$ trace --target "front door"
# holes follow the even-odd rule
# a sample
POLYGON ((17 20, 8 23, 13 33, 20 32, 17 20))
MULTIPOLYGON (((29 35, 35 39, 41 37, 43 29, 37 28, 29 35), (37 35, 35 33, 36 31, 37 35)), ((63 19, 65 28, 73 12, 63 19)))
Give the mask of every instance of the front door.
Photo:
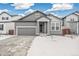
POLYGON ((47 22, 39 22, 39 32, 41 33, 45 33, 46 35, 47 31, 47 22))

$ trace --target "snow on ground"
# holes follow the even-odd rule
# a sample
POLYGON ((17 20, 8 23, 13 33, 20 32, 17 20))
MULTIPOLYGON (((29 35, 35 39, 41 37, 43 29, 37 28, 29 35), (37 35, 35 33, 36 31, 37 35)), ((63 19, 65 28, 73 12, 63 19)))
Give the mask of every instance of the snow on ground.
POLYGON ((79 54, 79 36, 75 36, 74 35, 70 36, 37 36, 32 43, 32 45, 28 52, 27 56, 78 56, 79 54))
POLYGON ((0 40, 2 40, 13 37, 15 35, 0 35, 0 40))

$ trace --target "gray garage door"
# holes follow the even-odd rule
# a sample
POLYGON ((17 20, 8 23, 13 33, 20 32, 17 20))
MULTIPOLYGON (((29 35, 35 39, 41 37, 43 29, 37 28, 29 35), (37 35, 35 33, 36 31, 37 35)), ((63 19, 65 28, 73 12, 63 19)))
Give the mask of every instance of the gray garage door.
POLYGON ((28 35, 34 36, 36 31, 35 32, 35 28, 18 28, 18 35, 23 35, 30 36, 28 35))

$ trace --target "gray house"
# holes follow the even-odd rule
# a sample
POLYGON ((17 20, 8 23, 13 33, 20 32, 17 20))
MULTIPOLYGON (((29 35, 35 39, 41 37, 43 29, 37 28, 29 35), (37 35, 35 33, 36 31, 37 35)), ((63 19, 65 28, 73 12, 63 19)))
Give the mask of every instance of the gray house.
POLYGON ((22 18, 13 22, 15 22, 15 27, 16 35, 37 35, 44 34, 48 35, 55 34, 62 34, 62 20, 59 18, 55 16, 50 14, 48 15, 45 14, 39 11, 36 11, 32 13, 26 16, 25 16, 22 18))

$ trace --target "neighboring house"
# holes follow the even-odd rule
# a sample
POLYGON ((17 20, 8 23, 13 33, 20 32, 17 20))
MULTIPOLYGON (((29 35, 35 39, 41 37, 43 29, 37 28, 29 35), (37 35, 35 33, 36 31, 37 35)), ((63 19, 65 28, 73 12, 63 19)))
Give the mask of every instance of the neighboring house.
POLYGON ((2 12, 0 15, 0 34, 9 34, 9 31, 12 30, 15 32, 15 23, 13 22, 10 21, 17 20, 23 16, 15 15, 10 15, 6 12, 2 12))
POLYGON ((64 17, 64 26, 65 26, 70 29, 71 33, 74 34, 79 34, 79 12, 75 11, 77 12, 75 12, 64 17))
POLYGON ((45 34, 49 35, 54 34, 62 34, 62 29, 61 31, 62 27, 62 20, 59 18, 55 16, 50 14, 51 15, 47 15, 39 11, 36 11, 18 20, 14 21, 15 23, 16 31, 16 35, 36 35, 45 34))

